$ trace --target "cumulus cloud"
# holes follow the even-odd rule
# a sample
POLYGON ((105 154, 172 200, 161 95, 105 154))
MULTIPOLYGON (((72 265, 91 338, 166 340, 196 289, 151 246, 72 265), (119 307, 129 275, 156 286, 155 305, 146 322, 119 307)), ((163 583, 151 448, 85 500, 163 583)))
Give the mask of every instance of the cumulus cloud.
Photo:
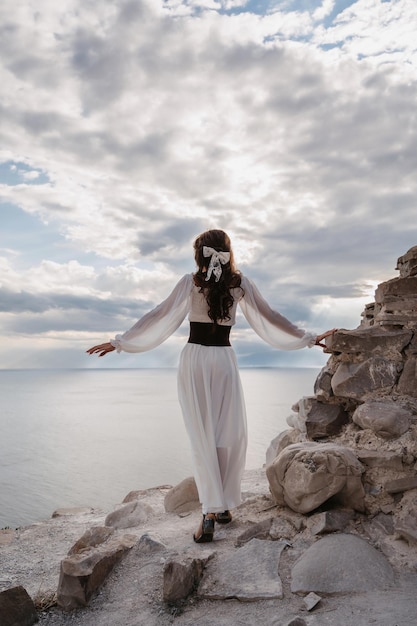
POLYGON ((356 325, 365 298, 371 299, 373 284, 392 277, 396 258, 416 243, 415 207, 417 58, 414 31, 416 8, 413 0, 359 0, 341 4, 330 0, 312 3, 229 0, 118 0, 112 3, 44 0, 35 8, 23 0, 7 0, 0 5, 0 77, 4 96, 1 101, 0 200, 36 219, 59 243, 40 249, 23 232, 0 245, 13 250, 0 267, 8 329, 20 332, 34 313, 36 331, 90 328, 88 311, 106 330, 127 323, 166 296, 181 274, 193 270, 192 241, 205 228, 220 227, 231 233, 241 269, 256 280, 266 296, 289 316, 318 330, 335 313, 333 325, 356 325))

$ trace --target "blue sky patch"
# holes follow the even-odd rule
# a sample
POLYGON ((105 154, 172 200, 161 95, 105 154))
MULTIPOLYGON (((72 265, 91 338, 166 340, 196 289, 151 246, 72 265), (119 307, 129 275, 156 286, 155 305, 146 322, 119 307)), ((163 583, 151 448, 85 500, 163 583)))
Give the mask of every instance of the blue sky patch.
POLYGON ((50 182, 48 176, 40 169, 31 167, 27 164, 20 162, 9 161, 0 163, 0 184, 5 184, 11 186, 15 186, 20 184, 41 185, 50 182))

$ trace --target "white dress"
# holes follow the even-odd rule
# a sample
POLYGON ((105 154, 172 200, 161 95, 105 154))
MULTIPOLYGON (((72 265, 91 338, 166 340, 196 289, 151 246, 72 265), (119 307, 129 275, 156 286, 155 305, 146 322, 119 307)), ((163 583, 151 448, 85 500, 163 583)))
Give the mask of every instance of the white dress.
MULTIPOLYGON (((207 346, 187 342, 181 353, 178 375, 178 394, 186 428, 191 444, 194 473, 203 513, 220 512, 234 508, 241 503, 241 480, 245 465, 247 439, 246 410, 235 353, 231 346, 207 346)), ((187 314, 191 322, 210 323, 206 300, 194 282, 192 274, 187 274, 180 280, 166 300, 144 316, 129 330, 110 342, 118 351, 139 352, 150 350, 163 342, 181 325, 187 314)), ((238 303, 246 319, 259 336, 271 345, 279 349, 292 350, 314 345, 317 336, 301 330, 269 306, 253 283, 242 275, 241 288, 231 289, 234 303, 229 313, 231 320, 222 321, 221 325, 234 326, 238 303)))

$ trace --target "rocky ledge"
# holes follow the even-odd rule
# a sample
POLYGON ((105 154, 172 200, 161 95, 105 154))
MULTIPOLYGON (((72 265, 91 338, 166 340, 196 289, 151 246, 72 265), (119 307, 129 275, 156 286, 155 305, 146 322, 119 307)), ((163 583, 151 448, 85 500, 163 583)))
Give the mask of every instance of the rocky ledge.
POLYGON ((298 401, 288 419, 289 429, 275 438, 267 451, 266 468, 245 473, 242 503, 227 526, 217 524, 213 543, 198 545, 191 540, 200 516, 195 483, 191 477, 174 487, 166 486, 131 493, 110 514, 91 510, 56 510, 51 520, 15 531, 0 531, 0 622, 2 626, 28 626, 37 620, 44 625, 123 626, 261 624, 280 626, 364 625, 414 626, 417 609, 417 446, 416 442, 417 414, 417 246, 398 259, 399 277, 378 286, 374 302, 366 307, 357 330, 340 330, 326 343, 330 357, 315 383, 314 394, 298 401))

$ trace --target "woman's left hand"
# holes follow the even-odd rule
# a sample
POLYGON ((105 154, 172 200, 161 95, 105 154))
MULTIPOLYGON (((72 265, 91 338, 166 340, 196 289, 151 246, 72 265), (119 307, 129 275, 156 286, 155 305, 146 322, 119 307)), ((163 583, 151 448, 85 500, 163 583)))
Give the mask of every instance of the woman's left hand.
POLYGON ((325 348, 326 348, 326 345, 322 343, 321 344, 322 340, 329 336, 333 334, 338 330, 337 328, 333 328, 333 329, 326 331, 323 333, 317 336, 316 340, 315 345, 325 348))
POLYGON ((105 355, 110 352, 115 350, 115 348, 110 342, 108 342, 94 346, 86 351, 88 353, 91 355, 96 354, 94 353, 99 353, 98 356, 101 357, 105 355))

